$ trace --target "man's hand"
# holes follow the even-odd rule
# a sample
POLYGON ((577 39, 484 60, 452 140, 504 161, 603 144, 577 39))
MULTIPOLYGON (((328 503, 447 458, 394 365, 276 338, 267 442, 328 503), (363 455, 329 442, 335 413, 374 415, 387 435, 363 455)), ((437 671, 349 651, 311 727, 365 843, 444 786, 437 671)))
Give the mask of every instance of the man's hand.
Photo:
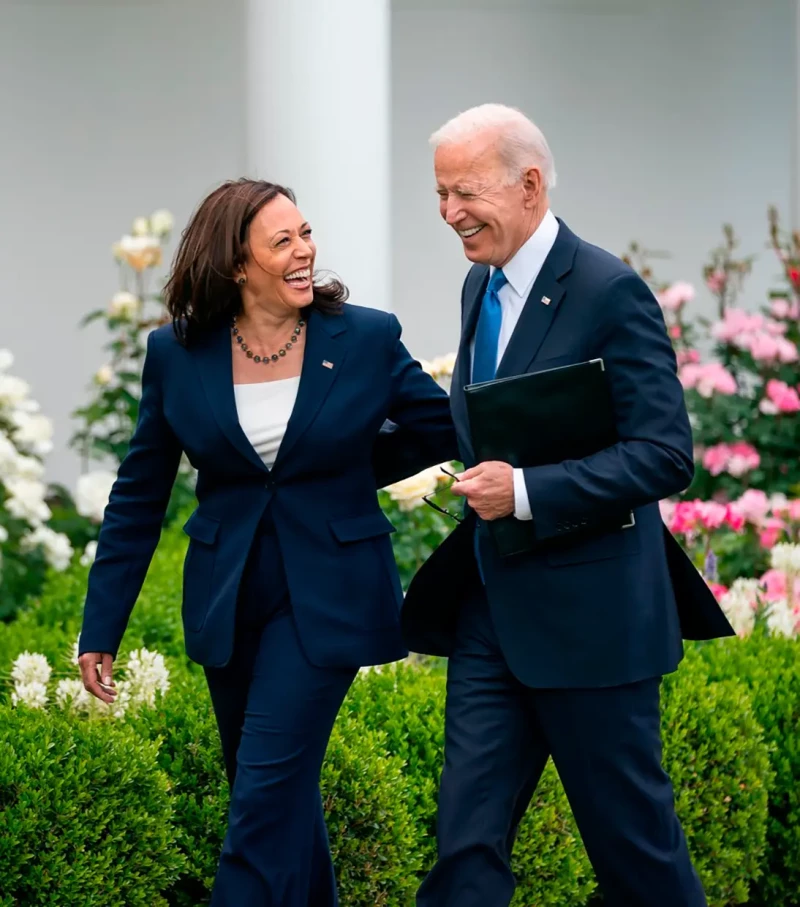
POLYGON ((81 655, 78 660, 85 689, 101 701, 109 704, 115 702, 117 694, 112 674, 113 662, 113 656, 108 653, 92 653, 88 652, 81 655))
POLYGON ((487 461, 467 470, 458 476, 458 481, 450 488, 454 494, 466 497, 469 505, 482 520, 494 520, 514 514, 515 504, 513 473, 511 465, 498 461, 487 461))

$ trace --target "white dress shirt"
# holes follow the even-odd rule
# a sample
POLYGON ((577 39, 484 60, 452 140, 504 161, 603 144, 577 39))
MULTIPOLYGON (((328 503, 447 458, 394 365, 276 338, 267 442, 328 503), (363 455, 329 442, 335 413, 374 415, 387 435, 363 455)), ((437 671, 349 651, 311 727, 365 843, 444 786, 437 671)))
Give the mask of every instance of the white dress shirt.
MULTIPOLYGON (((501 306, 502 317, 498 345, 498 366, 504 354, 532 287, 543 265, 555 242, 559 229, 559 223, 549 208, 538 228, 507 264, 502 268, 508 282, 499 290, 498 296, 501 306)), ((513 473, 515 504, 514 516, 521 520, 533 519, 522 468, 514 468, 513 473)), ((474 336, 471 345, 471 359, 474 355, 474 336)), ((495 272, 492 266, 490 276, 495 272)))
POLYGON ((240 425, 251 444, 269 469, 273 466, 290 417, 295 404, 300 376, 255 383, 244 383, 234 384, 235 401, 240 425))

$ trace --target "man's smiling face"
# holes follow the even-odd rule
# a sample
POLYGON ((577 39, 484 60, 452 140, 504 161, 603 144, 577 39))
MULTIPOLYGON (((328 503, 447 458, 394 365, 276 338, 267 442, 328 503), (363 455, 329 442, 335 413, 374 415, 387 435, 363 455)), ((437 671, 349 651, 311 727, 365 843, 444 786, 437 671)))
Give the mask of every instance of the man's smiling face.
POLYGON ((510 260, 530 235, 535 208, 535 199, 531 198, 531 176, 540 189, 541 180, 536 169, 525 178, 510 180, 508 167, 498 152, 497 136, 488 132, 462 143, 440 145, 436 150, 434 161, 441 216, 460 236, 466 256, 472 262, 502 267, 510 260))

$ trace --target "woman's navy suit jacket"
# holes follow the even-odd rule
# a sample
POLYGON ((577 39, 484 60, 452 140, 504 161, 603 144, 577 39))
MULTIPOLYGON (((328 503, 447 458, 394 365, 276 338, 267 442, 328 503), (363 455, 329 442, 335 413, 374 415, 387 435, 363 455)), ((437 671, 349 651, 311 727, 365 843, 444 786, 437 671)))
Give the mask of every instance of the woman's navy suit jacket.
POLYGON ((414 361, 400 340, 400 325, 393 314, 347 304, 339 315, 310 311, 298 396, 273 468, 267 469, 241 429, 235 406, 230 328, 222 326, 186 348, 179 343, 170 325, 154 331, 148 339, 138 423, 105 511, 95 561, 90 572, 79 651, 116 653, 160 535, 163 518, 182 452, 197 470, 197 508, 183 527, 190 540, 184 568, 182 609, 188 657, 206 666, 224 666, 232 655, 238 587, 250 548, 266 508, 270 509, 283 559, 294 617, 305 653, 318 666, 352 666, 391 662, 407 655, 398 621, 402 594, 389 537, 395 529, 378 506, 376 488, 458 454, 447 394, 414 361), (380 432, 385 423, 394 423, 396 431, 380 432))

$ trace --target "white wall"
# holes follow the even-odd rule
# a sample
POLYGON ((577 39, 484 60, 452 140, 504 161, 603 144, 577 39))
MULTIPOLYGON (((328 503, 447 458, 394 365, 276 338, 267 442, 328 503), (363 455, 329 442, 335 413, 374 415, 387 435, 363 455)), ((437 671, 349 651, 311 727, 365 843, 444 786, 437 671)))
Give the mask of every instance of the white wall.
MULTIPOLYGON (((439 220, 427 136, 451 115, 480 102, 497 101, 521 107, 543 127, 555 156, 560 185, 552 195, 552 207, 579 235, 620 255, 633 238, 651 248, 672 252, 672 259, 657 265, 663 278, 701 282, 701 266, 708 251, 721 241, 720 224, 728 220, 738 229, 744 251, 762 254, 749 286, 748 304, 759 305, 775 269, 765 248, 767 204, 779 204, 788 219, 792 205, 792 156, 795 134, 795 0, 484 0, 395 0, 393 11, 393 175, 394 307, 404 323, 406 343, 419 355, 428 357, 456 348, 459 289, 467 267, 457 237, 439 220)), ((697 307, 711 312, 711 301, 704 289, 697 307)))
POLYGON ((85 388, 95 370, 105 361, 103 328, 77 329, 77 322, 88 310, 104 306, 117 287, 116 272, 109 245, 129 229, 132 217, 163 207, 171 208, 181 226, 200 197, 221 179, 240 175, 244 167, 243 16, 239 0, 161 0, 157 2, 0 2, 0 348, 9 347, 16 354, 15 372, 31 383, 45 413, 55 419, 56 448, 48 463, 48 477, 71 484, 78 473, 79 459, 64 446, 72 430, 69 412, 85 400, 85 388))

